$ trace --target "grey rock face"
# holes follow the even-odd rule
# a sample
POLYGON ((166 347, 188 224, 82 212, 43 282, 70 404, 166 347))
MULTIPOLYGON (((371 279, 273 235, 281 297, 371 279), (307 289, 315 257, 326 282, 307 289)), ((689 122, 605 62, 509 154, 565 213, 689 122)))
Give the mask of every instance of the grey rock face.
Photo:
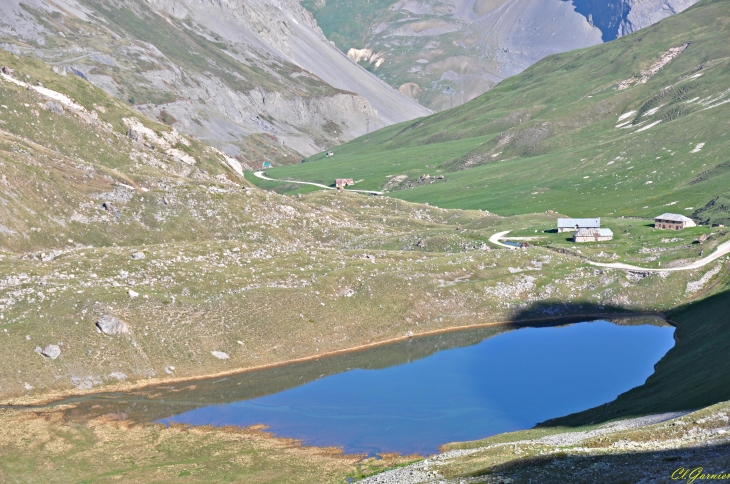
POLYGON ((115 14, 127 6, 125 2, 102 2, 105 9, 95 10, 93 16, 75 0, 58 0, 50 11, 42 0, 27 0, 22 3, 35 9, 39 17, 29 16, 18 0, 7 0, 0 5, 0 35, 20 41, 7 46, 24 54, 35 54, 52 60, 59 74, 72 73, 82 77, 155 119, 164 110, 178 129, 224 149, 230 156, 245 155, 251 136, 263 134, 256 142, 270 143, 276 151, 294 151, 307 156, 365 133, 368 120, 372 129, 430 114, 429 110, 403 95, 346 57, 325 38, 308 12, 295 0, 151 0, 135 3, 129 13, 137 17, 130 21, 147 29, 165 30, 164 35, 136 38, 122 25, 104 18, 106 9, 115 14), (46 29, 43 16, 56 14, 91 25, 88 33, 70 32, 76 43, 65 51, 38 49, 39 39, 57 36, 71 37, 53 29, 46 29), (180 58, 179 51, 194 49, 201 59, 200 63, 180 58), (191 47, 202 37, 217 40, 203 47, 208 51, 197 52, 199 46, 191 47), (141 90, 152 94, 141 98, 132 94, 141 90), (140 61, 149 67, 139 70, 140 61), (168 42, 157 41, 167 36, 168 42))
POLYGON ((651 25, 665 18, 680 12, 695 4, 699 0, 626 0, 628 4, 628 13, 622 21, 619 27, 618 36, 626 35, 651 25))
POLYGON ((53 360, 59 357, 61 353, 61 348, 57 345, 50 344, 42 349, 40 353, 44 356, 53 360))
POLYGON ((109 315, 104 315, 96 322, 96 326, 105 334, 109 335, 128 334, 129 332, 129 328, 127 324, 119 319, 113 316, 109 315))
POLYGON ((571 0, 577 12, 590 20, 591 24, 600 29, 603 41, 609 41, 621 36, 629 34, 635 31, 649 26, 671 15, 681 12, 699 0, 621 0, 610 2, 603 0, 571 0))

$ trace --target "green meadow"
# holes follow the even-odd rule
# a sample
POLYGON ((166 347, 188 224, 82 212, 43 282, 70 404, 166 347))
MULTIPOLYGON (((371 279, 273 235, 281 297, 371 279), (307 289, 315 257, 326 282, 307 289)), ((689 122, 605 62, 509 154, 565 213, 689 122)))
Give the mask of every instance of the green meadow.
MULTIPOLYGON (((730 75, 730 47, 727 20, 730 8, 727 2, 701 2, 684 13, 610 43, 547 58, 467 104, 425 118, 387 128, 333 149, 334 156, 315 155, 300 164, 266 170, 271 178, 333 183, 335 178, 351 177, 358 182, 356 188, 388 191, 388 196, 450 208, 484 209, 504 216, 552 210, 573 216, 654 216, 669 210, 690 216, 730 188, 730 168, 726 155, 730 147, 730 129, 728 79, 730 75), (642 84, 642 74, 674 47, 690 45, 642 84), (403 189, 406 182, 425 174, 445 177, 443 181, 403 189), (619 89, 619 82, 632 80, 627 89, 619 89), (392 182, 398 176, 403 182, 392 182)), ((286 192, 297 188, 290 183, 276 191, 286 192)))

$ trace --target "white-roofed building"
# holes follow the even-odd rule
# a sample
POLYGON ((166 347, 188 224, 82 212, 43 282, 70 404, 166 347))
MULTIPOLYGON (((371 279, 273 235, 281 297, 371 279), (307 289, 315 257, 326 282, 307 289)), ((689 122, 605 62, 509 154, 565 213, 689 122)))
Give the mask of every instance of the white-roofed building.
POLYGON ((659 216, 655 217, 655 228, 669 230, 680 230, 687 227, 692 227, 696 226, 695 222, 690 218, 680 214, 666 213, 659 216))
POLYGON ((574 231, 585 228, 600 228, 600 218, 561 218, 557 220, 558 226, 558 232, 565 232, 574 231))
POLYGON ((607 241, 612 240, 613 236, 612 230, 607 228, 585 228, 579 230, 575 232, 573 237, 575 242, 590 242, 607 241))

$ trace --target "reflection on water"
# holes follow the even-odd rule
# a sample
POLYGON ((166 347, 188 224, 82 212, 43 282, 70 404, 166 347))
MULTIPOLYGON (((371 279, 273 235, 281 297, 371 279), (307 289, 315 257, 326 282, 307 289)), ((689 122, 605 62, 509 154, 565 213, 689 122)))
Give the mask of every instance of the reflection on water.
MULTIPOLYGON (((154 385, 124 392, 105 392, 84 396, 67 398, 42 407, 59 406, 63 404, 73 404, 74 408, 67 411, 69 417, 85 419, 112 412, 124 413, 134 421, 153 421, 195 408, 256 398, 276 393, 299 386, 320 378, 356 369, 381 369, 421 359, 443 350, 473 345, 493 336, 515 329, 514 325, 506 324, 492 327, 466 329, 412 339, 322 358, 221 377, 215 377, 179 383, 154 385)), ((653 319, 652 324, 662 324, 663 320, 653 319)))
POLYGON ((633 321, 625 326, 602 321, 557 327, 527 328, 508 332, 509 326, 454 332, 314 361, 243 374, 225 379, 202 381, 172 389, 163 387, 117 398, 115 403, 139 413, 138 405, 146 405, 149 418, 183 412, 162 421, 180 423, 247 426, 263 422, 276 435, 302 439, 305 444, 342 447, 348 452, 390 452, 431 454, 443 443, 481 438, 499 433, 529 428, 542 421, 592 407, 614 399, 617 395, 644 382, 653 371, 653 366, 673 345, 673 327, 633 321))

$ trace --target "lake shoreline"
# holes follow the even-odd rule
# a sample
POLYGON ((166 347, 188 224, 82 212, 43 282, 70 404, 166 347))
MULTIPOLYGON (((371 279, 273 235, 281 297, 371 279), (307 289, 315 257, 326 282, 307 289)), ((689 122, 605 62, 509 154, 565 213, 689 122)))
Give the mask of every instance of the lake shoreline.
POLYGON ((34 396, 12 397, 6 400, 0 400, 0 408, 11 409, 30 409, 40 407, 46 407, 64 399, 113 392, 122 392, 147 388, 155 385, 184 383, 242 374, 300 363, 361 351, 408 340, 452 332, 498 326, 529 327, 538 327, 555 326, 600 319, 634 319, 652 317, 661 319, 669 325, 676 327, 674 323, 666 318, 665 314, 661 312, 616 312, 614 313, 589 313, 509 321, 490 322, 464 326, 455 326, 402 336, 313 355, 250 367, 234 369, 202 375, 168 378, 151 378, 137 381, 104 385, 87 390, 70 389, 34 396))

